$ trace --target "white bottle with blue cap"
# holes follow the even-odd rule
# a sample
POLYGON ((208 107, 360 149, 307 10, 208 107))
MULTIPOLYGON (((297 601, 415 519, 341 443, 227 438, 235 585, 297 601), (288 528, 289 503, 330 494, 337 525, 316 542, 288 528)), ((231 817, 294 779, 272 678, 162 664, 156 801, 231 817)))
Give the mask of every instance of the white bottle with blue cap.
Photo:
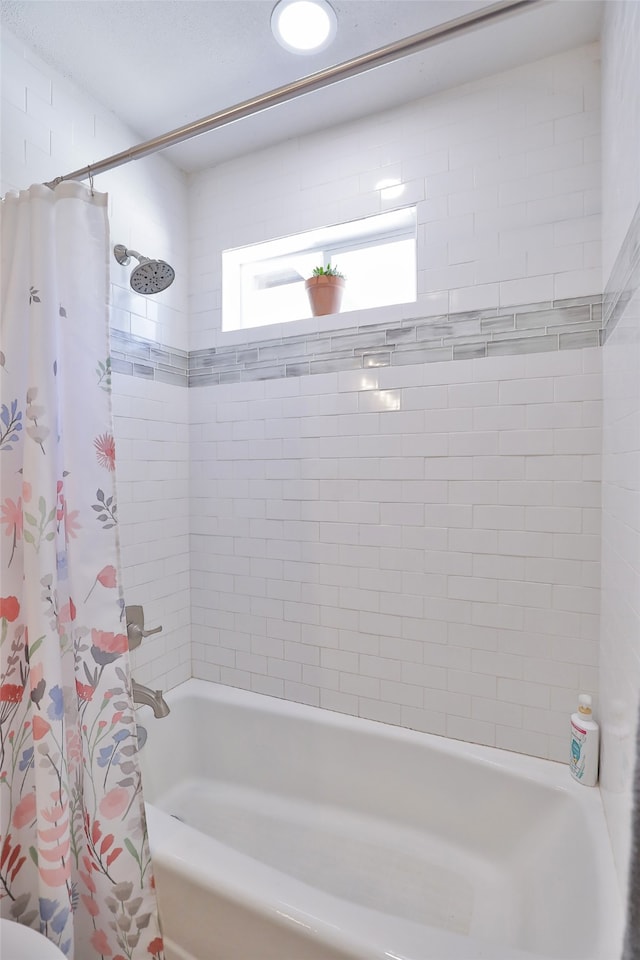
POLYGON ((578 696, 578 710, 571 715, 571 742, 569 763, 570 771, 574 779, 587 786, 595 786, 598 777, 599 741, 599 726, 594 720, 592 714, 592 700, 590 695, 582 694, 578 696))

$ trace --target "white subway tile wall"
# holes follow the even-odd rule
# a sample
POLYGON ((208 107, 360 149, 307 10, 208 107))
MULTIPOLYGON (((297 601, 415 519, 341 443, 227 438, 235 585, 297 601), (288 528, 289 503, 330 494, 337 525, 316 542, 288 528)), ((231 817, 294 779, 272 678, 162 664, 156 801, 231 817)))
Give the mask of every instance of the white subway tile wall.
POLYGON ((600 293, 599 46, 592 45, 409 104, 401 110, 296 140, 192 176, 190 190, 192 233, 191 350, 203 352, 191 393, 193 670, 195 675, 378 719, 566 760, 566 719, 582 686, 596 692, 599 551, 598 526, 600 463, 598 350, 510 357, 511 345, 493 344, 490 358, 439 363, 452 355, 450 344, 427 365, 407 351, 408 363, 336 372, 338 363, 356 366, 348 356, 307 377, 286 369, 290 335, 316 336, 398 320, 485 309, 502 325, 501 308, 518 307, 512 336, 529 336, 531 350, 548 350, 552 305, 559 297, 580 298, 600 293), (386 165, 405 180, 418 207, 419 299, 411 315, 403 308, 312 320, 267 331, 221 334, 221 250, 378 211, 383 207, 373 186, 386 165), (258 366, 261 350, 271 365, 254 381, 234 363, 258 366), (211 386, 217 366, 222 377, 247 381, 211 386))
MULTIPOLYGON (((600 292, 599 44, 592 44, 413 102, 397 109, 245 156, 192 176, 190 188, 191 234, 191 349, 204 349, 220 343, 236 342, 221 334, 221 250, 380 212, 388 207, 373 186, 388 173, 406 182, 406 202, 418 202, 418 311, 425 316, 586 296, 600 292)), ((355 313, 346 322, 368 322, 355 313)))
MULTIPOLYGON (((164 634, 146 640, 133 657, 135 679, 165 689, 190 676, 190 619, 188 585, 188 416, 186 389, 113 374, 113 389, 122 565, 126 603, 144 603, 148 625, 164 624, 164 634)), ((25 189, 33 182, 44 182, 139 141, 137 134, 121 124, 113 114, 43 62, 34 52, 2 29, 1 93, 2 101, 2 192, 25 189)), ((178 273, 174 285, 156 299, 135 295, 128 286, 129 270, 111 262, 111 323, 114 330, 144 337, 179 352, 187 348, 187 251, 186 176, 158 155, 95 177, 95 189, 109 193, 110 239, 171 262, 178 273)))
POLYGON ((601 789, 622 888, 626 886, 630 839, 629 834, 632 780, 634 764, 634 735, 640 690, 640 504, 638 451, 640 435, 640 231, 640 84, 640 4, 628 2, 605 4, 603 31, 603 110, 604 143, 603 196, 604 200, 603 247, 606 300, 617 322, 603 348, 603 393, 602 628, 600 659, 602 732, 601 789))
POLYGON ((640 68, 640 5, 632 0, 605 4, 602 33, 603 70, 602 74, 603 132, 603 166, 602 194, 606 213, 602 231, 603 290, 607 285, 615 263, 624 242, 631 219, 640 202, 640 184, 638 176, 638 165, 640 154, 640 86, 638 79, 640 68))
POLYGON ((599 349, 558 353, 550 371, 534 356, 481 360, 206 387, 191 389, 193 670, 196 676, 433 732, 566 761, 568 712, 581 688, 596 692, 599 538, 594 516, 599 506, 599 349), (458 383, 440 382, 453 365, 458 383), (535 409, 536 427, 525 429, 530 409, 535 409))
POLYGON ((186 388, 160 383, 148 383, 138 378, 113 374, 113 406, 117 451, 118 506, 120 525, 120 545, 126 603, 144 605, 146 629, 162 625, 162 633, 145 639, 140 647, 132 653, 132 669, 138 682, 168 689, 191 677, 190 619, 189 467, 188 398, 186 388))
POLYGON ((602 791, 621 879, 626 882, 628 857, 632 778, 634 766, 634 732, 638 711, 640 687, 640 500, 638 455, 640 432, 640 269, 636 294, 603 350, 603 387, 605 391, 604 420, 602 542, 602 588, 603 610, 600 662, 602 730, 602 791))

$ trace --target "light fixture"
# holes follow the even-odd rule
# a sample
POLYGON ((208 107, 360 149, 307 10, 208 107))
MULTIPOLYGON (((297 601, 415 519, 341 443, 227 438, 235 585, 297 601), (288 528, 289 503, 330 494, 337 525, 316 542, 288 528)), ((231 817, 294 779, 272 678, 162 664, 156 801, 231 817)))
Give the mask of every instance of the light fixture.
POLYGON ((334 10, 326 0, 279 0, 272 12, 271 19, 272 32, 280 45, 288 51, 298 54, 309 54, 318 52, 326 48, 334 39, 337 29, 337 20, 334 10))

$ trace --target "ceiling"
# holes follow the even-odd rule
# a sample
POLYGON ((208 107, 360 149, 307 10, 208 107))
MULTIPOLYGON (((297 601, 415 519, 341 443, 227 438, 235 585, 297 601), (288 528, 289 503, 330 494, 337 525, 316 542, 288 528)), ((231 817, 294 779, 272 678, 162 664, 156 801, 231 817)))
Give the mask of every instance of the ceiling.
MULTIPOLYGON (((277 44, 270 31, 270 16, 275 0, 1 0, 1 24, 33 48, 42 59, 111 110, 135 132, 136 140, 146 140, 307 75, 490 4, 483 0, 331 0, 339 22, 336 41, 324 52, 306 57, 288 53, 277 44)), ((551 0, 403 59, 300 97, 166 150, 165 155, 184 171, 194 171, 274 143, 383 110, 439 90, 592 41, 599 36, 602 0, 551 0)), ((103 158, 86 157, 87 164, 103 158)))

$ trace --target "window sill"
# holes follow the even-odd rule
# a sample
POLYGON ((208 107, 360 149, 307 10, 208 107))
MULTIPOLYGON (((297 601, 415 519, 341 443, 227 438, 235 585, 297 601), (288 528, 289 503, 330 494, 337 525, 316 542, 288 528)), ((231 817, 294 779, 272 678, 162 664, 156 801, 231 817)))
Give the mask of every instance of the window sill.
POLYGON ((308 336, 319 333, 354 331, 378 324, 391 324, 414 318, 421 313, 420 300, 409 302, 302 319, 295 321, 223 332, 219 331, 216 338, 216 345, 223 346, 241 345, 258 342, 275 341, 298 336, 308 336))

